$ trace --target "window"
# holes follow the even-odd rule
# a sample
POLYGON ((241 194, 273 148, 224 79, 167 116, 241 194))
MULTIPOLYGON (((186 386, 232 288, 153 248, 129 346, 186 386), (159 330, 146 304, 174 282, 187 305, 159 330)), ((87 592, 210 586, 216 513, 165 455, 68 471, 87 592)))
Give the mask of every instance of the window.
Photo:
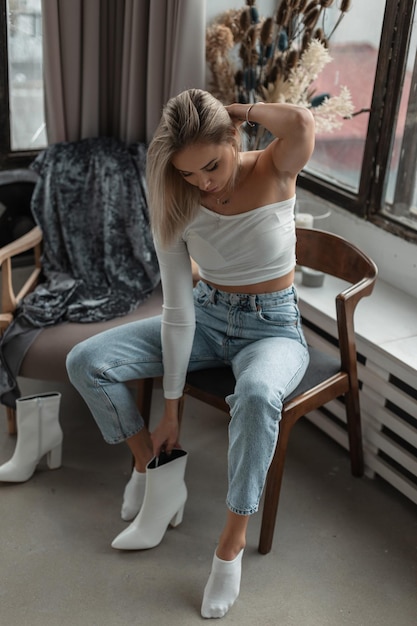
POLYGON ((382 214, 396 222, 417 230, 417 22, 415 17, 411 34, 411 43, 407 60, 399 110, 393 142, 387 184, 386 201, 382 209, 382 214))
POLYGON ((1 104, 2 118, 6 123, 2 125, 1 147, 2 157, 12 157, 43 148, 47 144, 44 114, 42 64, 42 35, 41 0, 2 0, 2 15, 1 36, 4 62, 1 68, 2 98, 1 104))
MULTIPOLYGON (((330 134, 318 134, 316 150, 308 166, 299 177, 299 185, 321 197, 410 241, 417 242, 417 28, 415 13, 417 0, 351 0, 351 7, 331 38, 330 51, 333 60, 320 75, 316 87, 317 93, 336 93, 342 84, 349 87, 357 116, 345 121, 340 129, 330 134)), ((41 0, 0 0, 0 168, 26 164, 33 159, 33 155, 47 143, 43 112, 41 0)), ((210 0, 207 7, 211 19, 231 7, 240 8, 245 6, 245 0, 210 0)), ((280 0, 257 0, 260 15, 273 15, 280 0)), ((334 0, 335 15, 342 1, 334 0)))
POLYGON ((417 121, 417 70, 416 51, 417 29, 415 14, 416 0, 392 0, 382 3, 378 0, 368 0, 365 4, 353 0, 351 9, 337 31, 337 39, 331 42, 330 51, 335 60, 330 66, 319 89, 331 92, 332 82, 345 84, 350 88, 355 108, 362 113, 344 122, 342 129, 333 135, 318 136, 315 154, 309 165, 299 178, 299 185, 408 240, 417 242, 417 121))
POLYGON ((334 3, 326 12, 325 33, 332 33, 329 40, 329 50, 332 61, 323 69, 313 86, 317 98, 321 95, 331 96, 338 95, 343 87, 347 87, 350 93, 355 111, 352 118, 342 121, 341 127, 328 132, 317 132, 315 150, 307 168, 310 172, 331 182, 336 185, 356 194, 359 190, 361 172, 372 100, 373 88, 377 66, 379 42, 381 35, 384 10, 384 3, 379 0, 369 0, 361 5, 354 2, 332 34, 338 13, 337 7, 341 3, 334 3), (372 21, 372 30, 368 27, 372 21))

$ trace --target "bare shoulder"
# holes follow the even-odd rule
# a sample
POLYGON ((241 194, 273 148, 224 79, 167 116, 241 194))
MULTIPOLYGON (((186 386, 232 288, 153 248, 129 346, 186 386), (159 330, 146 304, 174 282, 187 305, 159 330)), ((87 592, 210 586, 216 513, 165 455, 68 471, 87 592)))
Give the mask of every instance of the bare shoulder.
MULTIPOLYGON (((295 187, 296 177, 290 172, 277 169, 273 154, 273 148, 270 144, 266 149, 257 151, 242 153, 242 161, 245 165, 245 169, 247 173, 246 180, 246 186, 253 192, 253 196, 259 198, 265 198, 261 205, 283 200, 289 197, 295 193, 295 187)), ((279 141, 275 139, 272 143, 279 141)))

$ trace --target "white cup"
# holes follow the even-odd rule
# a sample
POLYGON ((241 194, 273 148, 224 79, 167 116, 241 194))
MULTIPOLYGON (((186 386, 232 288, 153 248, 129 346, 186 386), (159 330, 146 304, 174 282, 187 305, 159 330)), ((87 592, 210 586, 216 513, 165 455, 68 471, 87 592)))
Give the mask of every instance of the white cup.
POLYGON ((314 220, 314 218, 312 214, 308 213, 296 213, 295 218, 295 223, 296 227, 311 228, 313 228, 314 220))

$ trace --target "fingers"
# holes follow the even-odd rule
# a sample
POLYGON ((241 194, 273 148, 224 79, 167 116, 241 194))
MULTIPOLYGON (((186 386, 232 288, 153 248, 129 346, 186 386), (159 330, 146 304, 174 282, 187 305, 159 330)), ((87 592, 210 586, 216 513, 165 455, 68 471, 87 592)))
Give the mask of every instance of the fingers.
POLYGON ((174 448, 179 448, 181 447, 179 443, 176 438, 169 438, 163 441, 158 440, 158 438, 151 433, 151 438, 153 446, 153 452, 154 456, 158 457, 163 452, 170 454, 174 448))
POLYGON ((237 117, 230 111, 228 111, 230 118, 235 127, 238 128, 243 122, 243 120, 241 120, 237 117))
POLYGON ((174 419, 170 414, 165 414, 162 419, 151 434, 151 438, 154 456, 159 456, 162 451, 163 451, 169 454, 177 443, 178 435, 178 421, 176 417, 174 419))

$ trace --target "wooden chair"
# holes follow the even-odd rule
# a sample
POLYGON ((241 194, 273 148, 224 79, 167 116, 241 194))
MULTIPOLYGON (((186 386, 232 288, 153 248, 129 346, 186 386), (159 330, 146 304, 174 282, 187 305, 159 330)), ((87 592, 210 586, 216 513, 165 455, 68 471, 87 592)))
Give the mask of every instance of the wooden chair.
MULTIPOLYGON (((324 231, 299 228, 297 232, 297 264, 346 280, 349 284, 336 298, 336 306, 340 359, 310 347, 310 363, 304 378, 298 387, 285 401, 283 410, 277 447, 269 470, 265 489, 262 522, 258 549, 261 554, 266 554, 271 550, 289 435, 292 428, 299 418, 340 396, 344 396, 346 412, 352 475, 362 476, 364 468, 363 457, 354 325, 354 311, 360 299, 371 294, 377 277, 377 268, 373 261, 356 247, 341 237, 324 231)), ((230 367, 214 368, 188 374, 184 395, 189 395, 226 412, 230 410, 224 398, 234 391, 235 380, 230 367)))
MULTIPOLYGON (((36 173, 28 169, 17 169, 0 172, 0 202, 4 203, 5 211, 1 222, 0 255, 1 281, 0 338, 12 321, 18 302, 36 286, 41 270, 41 247, 42 233, 35 225, 30 213, 30 200, 38 177, 36 173), (12 265, 14 260, 30 251, 33 261, 33 268, 24 283, 19 290, 15 289, 13 282, 12 265)), ((6 406, 9 434, 14 434, 16 430, 14 411, 6 406)))

